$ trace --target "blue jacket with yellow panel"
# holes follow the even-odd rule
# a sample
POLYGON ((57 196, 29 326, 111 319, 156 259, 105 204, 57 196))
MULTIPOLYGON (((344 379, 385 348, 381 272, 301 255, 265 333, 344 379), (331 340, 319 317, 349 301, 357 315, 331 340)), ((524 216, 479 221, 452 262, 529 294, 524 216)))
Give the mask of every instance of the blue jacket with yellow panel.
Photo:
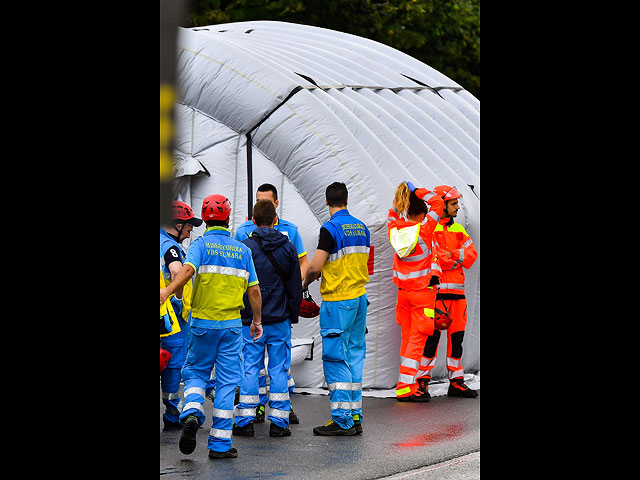
POLYGON ((237 327, 242 327, 240 311, 244 308, 243 295, 247 288, 258 283, 251 252, 247 246, 231 238, 229 229, 222 227, 210 227, 190 245, 185 264, 191 265, 197 274, 194 283, 191 306, 191 326, 214 329, 237 327))
POLYGON ((341 209, 334 213, 328 221, 321 226, 327 229, 335 241, 334 247, 321 271, 321 283, 320 290, 323 300, 334 301, 354 299, 366 293, 365 284, 369 282, 369 276, 367 263, 369 258, 370 246, 370 233, 368 227, 360 220, 350 215, 347 209, 341 209))

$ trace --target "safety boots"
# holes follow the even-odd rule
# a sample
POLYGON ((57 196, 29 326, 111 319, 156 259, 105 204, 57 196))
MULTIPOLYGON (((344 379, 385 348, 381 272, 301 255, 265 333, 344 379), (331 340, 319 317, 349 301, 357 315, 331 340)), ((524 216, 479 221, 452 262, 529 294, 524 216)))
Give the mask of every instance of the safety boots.
POLYGON ((447 394, 449 396, 455 397, 474 398, 478 396, 477 391, 470 389, 464 382, 464 378, 460 377, 449 380, 450 382, 449 388, 447 394))
POLYGON ((313 428, 313 432, 315 435, 328 436, 351 436, 356 434, 356 429, 353 427, 346 429, 341 427, 332 419, 323 426, 313 428))
POLYGON ((196 438, 199 426, 198 419, 193 415, 189 415, 185 421, 181 437, 179 441, 179 447, 180 451, 184 454, 191 454, 195 450, 196 446, 196 438))

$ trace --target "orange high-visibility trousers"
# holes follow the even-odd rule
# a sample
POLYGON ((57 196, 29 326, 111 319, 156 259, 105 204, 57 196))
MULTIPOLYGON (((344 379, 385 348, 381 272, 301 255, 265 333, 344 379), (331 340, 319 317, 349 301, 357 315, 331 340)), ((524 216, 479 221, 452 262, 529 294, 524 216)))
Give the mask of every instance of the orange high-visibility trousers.
POLYGON ((415 393, 418 388, 417 377, 426 341, 434 332, 434 310, 436 298, 436 287, 428 287, 418 291, 399 289, 396 308, 396 319, 401 328, 401 339, 399 377, 395 394, 399 397, 407 397, 415 393))
MULTIPOLYGON (((467 303, 466 298, 454 299, 443 299, 438 296, 436 306, 443 311, 445 306, 453 320, 447 331, 447 370, 449 379, 464 377, 464 370, 461 361, 463 350, 462 346, 467 320, 467 303)), ((418 378, 431 378, 431 371, 434 367, 436 362, 438 346, 441 334, 441 330, 435 330, 431 336, 426 341, 418 375, 418 378)))

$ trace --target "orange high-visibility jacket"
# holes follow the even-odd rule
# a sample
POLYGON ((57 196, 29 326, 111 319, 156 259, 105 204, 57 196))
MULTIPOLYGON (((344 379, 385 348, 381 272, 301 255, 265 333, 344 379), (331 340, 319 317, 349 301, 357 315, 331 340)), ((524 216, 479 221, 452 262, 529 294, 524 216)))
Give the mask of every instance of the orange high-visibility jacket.
POLYGON ((424 188, 419 188, 415 190, 416 195, 427 203, 430 210, 421 223, 411 222, 399 216, 395 208, 389 210, 388 221, 388 233, 390 242, 395 251, 393 267, 393 282, 400 288, 408 290, 421 290, 429 286, 432 277, 440 275, 440 268, 435 259, 433 247, 433 233, 443 212, 444 200, 438 195, 424 188))
POLYGON ((442 272, 440 278, 439 293, 455 294, 464 296, 464 288, 465 278, 463 268, 469 269, 475 261, 478 255, 477 251, 471 238, 461 224, 455 223, 452 217, 441 219, 435 229, 434 234, 436 242, 436 253, 442 272), (451 258, 449 258, 445 255, 443 249, 452 253, 451 258))

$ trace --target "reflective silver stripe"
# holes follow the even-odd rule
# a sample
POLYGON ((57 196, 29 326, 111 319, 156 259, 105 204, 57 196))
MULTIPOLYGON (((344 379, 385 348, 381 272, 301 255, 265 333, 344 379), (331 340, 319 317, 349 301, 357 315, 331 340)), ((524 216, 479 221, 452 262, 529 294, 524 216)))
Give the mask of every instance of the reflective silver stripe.
POLYGON ((393 272, 393 276, 398 278, 401 280, 406 280, 415 278, 419 278, 427 275, 431 273, 432 268, 426 268, 428 269, 412 272, 405 274, 401 273, 394 270, 393 272))
POLYGON ((461 369, 448 372, 448 378, 451 379, 455 378, 464 377, 464 371, 461 367, 461 369))
POLYGON ((249 276, 249 272, 245 270, 231 267, 225 267, 214 265, 201 265, 198 269, 198 274, 207 273, 214 273, 218 274, 234 276, 242 278, 248 280, 249 276))
POLYGON ((362 382, 355 383, 343 382, 335 382, 328 385, 329 391, 342 390, 356 391, 362 389, 362 382))
POLYGON ((471 239, 469 239, 469 240, 465 242, 462 246, 463 250, 464 249, 470 246, 471 245, 473 245, 473 243, 471 239))
POLYGON ((435 220, 437 222, 439 222, 440 218, 440 216, 439 216, 432 210, 433 211, 429 211, 428 216, 435 220))
POLYGON ((180 397, 179 392, 171 393, 167 392, 163 392, 162 394, 162 398, 168 400, 172 400, 176 399, 180 397))
POLYGON ((209 436, 219 438, 231 439, 232 437, 232 430, 226 430, 211 428, 209 434, 209 436))
POLYGON ((330 405, 331 410, 342 409, 351 409, 351 402, 331 402, 330 405))
POLYGON ((295 382, 293 378, 293 377, 289 379, 287 383, 287 386, 290 387, 294 386, 295 388, 295 382))
POLYGON ((259 372, 259 376, 266 376, 267 374, 267 373, 266 369, 261 369, 259 372))
POLYGON ((270 408, 269 412, 269 416, 277 417, 280 418, 284 418, 288 419, 289 417, 289 411, 287 410, 282 410, 278 409, 270 408))
POLYGON ((398 382, 400 383, 411 384, 415 383, 415 379, 417 374, 417 372, 416 375, 400 374, 399 377, 398 382))
POLYGON ((416 360, 404 357, 401 357, 400 367, 401 366, 402 366, 414 369, 418 369, 420 364, 416 360))
POLYGON ((259 387, 259 394, 262 395, 266 395, 267 393, 266 386, 264 387, 259 387))
POLYGON ((443 283, 438 285, 439 289, 460 289, 464 290, 464 284, 448 283, 443 283))
POLYGON ((369 254, 370 248, 366 246, 352 246, 348 247, 345 247, 340 250, 334 254, 329 255, 327 262, 333 261, 337 260, 343 256, 349 254, 364 253, 369 254))
POLYGON ((192 387, 185 390, 184 393, 185 399, 188 395, 193 394, 197 394, 203 397, 204 399, 205 395, 205 391, 203 388, 197 387, 192 387))
POLYGON ((342 390, 351 390, 352 388, 352 384, 347 382, 336 382, 334 383, 328 384, 328 387, 329 391, 342 390))
POLYGON ((362 408, 362 402, 360 401, 354 401, 356 402, 351 402, 351 408, 353 409, 357 409, 362 408))
POLYGON ((198 402, 189 402, 184 405, 183 411, 185 411, 193 408, 194 409, 201 411, 203 414, 204 412, 203 405, 198 402))
POLYGON ((430 358, 424 357, 422 357, 420 364, 421 367, 424 367, 435 366, 436 360, 437 357, 430 358))
POLYGON ((288 392, 284 393, 275 393, 269 392, 268 397, 269 401, 284 401, 289 400, 289 394, 288 392))
POLYGON ((259 403, 260 399, 259 400, 259 395, 240 395, 239 398, 239 402, 242 403, 259 403))
POLYGON ((461 359, 456 359, 448 357, 447 358, 447 367, 450 367, 456 369, 460 367, 461 365, 461 359))
POLYGON ((226 410, 215 408, 213 410, 213 415, 214 417, 223 418, 233 418, 234 416, 234 410, 226 410))
POLYGON ((461 265, 464 260, 464 249, 459 249, 460 255, 460 256, 458 261, 461 265))
POLYGON ((256 416, 256 409, 255 407, 253 408, 242 409, 236 408, 235 413, 236 416, 256 416))

